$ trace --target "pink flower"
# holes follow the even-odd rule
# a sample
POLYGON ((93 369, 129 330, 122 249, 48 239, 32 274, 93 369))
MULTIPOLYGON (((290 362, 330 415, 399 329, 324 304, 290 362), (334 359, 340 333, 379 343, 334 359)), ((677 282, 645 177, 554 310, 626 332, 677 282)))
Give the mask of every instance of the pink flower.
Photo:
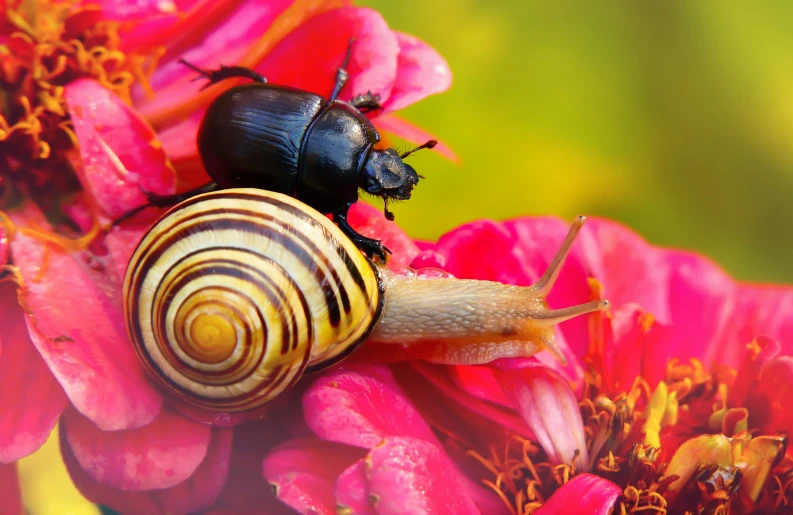
MULTIPOLYGON (((570 363, 564 367, 544 351, 533 358, 507 358, 484 365, 436 365, 410 359, 411 355, 372 341, 343 364, 313 380, 301 395, 305 426, 267 455, 262 471, 280 499, 301 513, 333 513, 339 505, 343 513, 427 513, 444 505, 448 513, 608 513, 640 509, 674 513, 730 506, 735 513, 748 513, 789 502, 791 463, 785 456, 786 433, 793 427, 785 404, 793 375, 793 348, 786 331, 788 289, 736 283, 704 257, 650 246, 629 230, 606 220, 591 220, 583 230, 547 302, 552 306, 566 306, 605 296, 612 300, 611 310, 559 324, 555 341, 570 363), (500 506, 480 488, 483 484, 501 498, 500 506)), ((528 285, 536 281, 564 236, 566 223, 552 218, 520 218, 502 223, 477 220, 420 247, 388 226, 389 243, 402 249, 395 259, 427 271, 440 268, 456 276, 528 285)), ((382 234, 382 216, 361 206, 357 223, 370 235, 382 234)))
MULTIPOLYGON (((147 227, 143 215, 98 238, 99 226, 145 201, 139 187, 160 194, 204 182, 193 138, 204 107, 228 84, 186 96, 193 75, 175 63, 180 56, 206 68, 228 63, 252 66, 273 81, 327 94, 350 35, 358 36, 345 95, 378 90, 387 109, 374 123, 413 139, 425 139, 388 113, 448 87, 450 74, 441 57, 419 41, 390 31, 377 12, 332 1, 281 3, 186 2, 175 5, 160 2, 102 3, 103 10, 42 2, 35 23, 15 4, 3 14, 0 36, 13 53, 0 67, 12 105, 0 121, 5 214, 0 249, 4 282, 0 288, 0 390, 8 400, 0 425, 0 461, 8 464, 37 449, 58 422, 63 456, 74 482, 89 499, 129 513, 277 513, 288 508, 306 513, 378 513, 603 513, 640 510, 677 511, 776 509, 789 502, 792 467, 785 455, 786 433, 793 423, 785 408, 793 367, 788 312, 790 289, 738 284, 701 256, 651 246, 620 225, 595 219, 583 230, 546 303, 558 309, 609 297, 611 311, 567 320, 554 329, 537 323, 531 348, 510 342, 483 350, 484 342, 459 342, 457 346, 428 341, 416 346, 373 339, 341 364, 304 380, 265 408, 239 414, 218 414, 168 400, 141 369, 124 328, 120 286, 132 251, 147 227), (50 206, 58 206, 68 217, 44 217, 50 206)), ((351 223, 364 234, 382 239, 393 252, 392 270, 411 265, 421 277, 450 275, 527 286, 538 281, 565 236, 566 224, 554 218, 523 218, 502 223, 480 221, 455 229, 436 242, 419 245, 372 209, 360 204, 350 214, 351 223)))
POLYGON ((99 239, 100 227, 146 200, 140 188, 162 195, 207 180, 197 155, 194 136, 205 107, 218 94, 235 84, 233 80, 200 92, 192 71, 176 62, 181 56, 205 68, 234 63, 254 67, 274 82, 329 94, 351 35, 357 38, 342 99, 371 90, 380 94, 384 112, 372 114, 378 126, 408 139, 425 138, 424 132, 396 118, 392 112, 449 87, 450 71, 438 53, 413 37, 390 30, 378 12, 336 1, 200 2, 27 2, 13 1, 0 16, 0 44, 14 50, 0 65, 0 80, 6 93, 0 117, 0 176, 4 190, 0 252, 3 283, 0 287, 0 390, 6 400, 0 420, 0 463, 10 463, 39 449, 57 422, 61 425, 63 455, 76 482, 88 497, 134 513, 193 512, 216 503, 227 480, 238 475, 232 426, 262 413, 224 416, 166 402, 137 361, 125 329, 121 303, 122 282, 130 255, 155 213, 129 220, 99 239))

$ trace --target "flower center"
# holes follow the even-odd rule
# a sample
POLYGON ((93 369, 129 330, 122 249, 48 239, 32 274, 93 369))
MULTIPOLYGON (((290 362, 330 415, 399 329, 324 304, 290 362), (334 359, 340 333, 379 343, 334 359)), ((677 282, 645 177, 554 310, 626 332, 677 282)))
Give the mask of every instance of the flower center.
POLYGON ((144 64, 152 61, 151 56, 127 55, 119 49, 118 22, 104 20, 98 6, 83 6, 81 0, 12 0, 8 5, 0 29, 0 85, 0 152, 5 158, 6 170, 30 172, 35 167, 38 182, 47 181, 46 172, 56 169, 53 162, 63 160, 63 152, 78 144, 65 105, 64 86, 76 79, 87 77, 94 79, 130 103, 130 88, 136 78, 146 86, 144 64))
MULTIPOLYGON (((611 394, 603 391, 602 375, 591 370, 579 405, 584 423, 590 471, 621 486, 622 494, 615 504, 613 513, 678 513, 727 514, 739 504, 746 514, 755 506, 788 506, 793 498, 793 473, 790 462, 784 460, 785 436, 761 436, 749 430, 749 411, 745 408, 729 408, 727 403, 736 374, 734 370, 719 366, 708 372, 698 360, 683 364, 673 361, 668 364, 664 380, 652 392, 643 378, 637 378, 628 391, 611 394)), ((484 484, 496 492, 515 515, 533 513, 578 472, 572 464, 552 464, 537 442, 513 435, 505 443, 490 446, 489 455, 471 450, 468 454, 486 468, 484 484)))

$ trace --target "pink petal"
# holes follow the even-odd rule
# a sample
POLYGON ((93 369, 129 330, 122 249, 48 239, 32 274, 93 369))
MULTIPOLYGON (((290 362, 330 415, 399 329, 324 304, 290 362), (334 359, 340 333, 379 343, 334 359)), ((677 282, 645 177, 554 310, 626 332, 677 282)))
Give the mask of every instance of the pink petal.
MULTIPOLYGON (((253 45, 271 25, 274 20, 291 4, 292 0, 267 1, 243 2, 235 6, 225 6, 222 19, 207 19, 200 13, 190 13, 197 21, 212 22, 214 26, 208 26, 205 32, 195 25, 182 28, 184 33, 179 37, 184 38, 191 33, 195 41, 178 53, 169 52, 169 58, 160 64, 150 80, 150 84, 156 91, 157 95, 150 99, 141 88, 137 89, 135 99, 140 111, 145 115, 157 110, 164 109, 171 104, 184 102, 186 95, 198 95, 202 82, 192 82, 196 75, 194 71, 177 61, 182 59, 201 68, 214 70, 222 65, 230 66, 237 65, 253 45)), ((220 10, 223 6, 212 6, 216 1, 202 6, 203 10, 220 10)), ((236 83, 230 79, 226 84, 230 87, 236 83)), ((169 46, 179 42, 168 41, 169 46)), ((189 138, 189 133, 184 135, 185 140, 189 138)), ((195 144, 193 137, 189 142, 195 144)), ((268 70, 262 72, 267 76, 268 70)))
POLYGON ((407 437, 391 437, 370 451, 368 461, 369 491, 378 514, 383 515, 409 513, 418 515, 431 513, 462 514, 467 515, 481 513, 473 501, 464 491, 464 485, 458 472, 438 446, 425 440, 407 437))
POLYGON ((458 227, 440 237, 435 250, 446 257, 446 264, 444 269, 459 278, 489 280, 518 285, 530 285, 534 279, 532 269, 524 266, 520 256, 513 253, 514 237, 502 223, 487 220, 478 220, 458 227))
POLYGON ((349 510, 356 515, 377 515, 368 495, 368 483, 366 475, 366 467, 365 460, 361 459, 343 471, 339 476, 335 484, 335 495, 337 504, 340 509, 345 509, 349 510))
POLYGON ((291 435, 288 427, 293 417, 303 418, 298 409, 292 409, 288 407, 279 411, 275 416, 258 421, 246 423, 235 427, 231 458, 230 473, 218 504, 234 513, 294 514, 294 512, 277 499, 262 474, 262 462, 273 447, 289 439, 291 435))
POLYGON ((69 444, 78 462, 93 480, 114 488, 137 491, 172 487, 182 482, 193 474, 206 456, 212 433, 211 427, 193 422, 166 408, 162 410, 157 418, 150 424, 142 428, 122 431, 101 431, 88 419, 71 409, 64 412, 64 421, 69 444))
POLYGON ((451 70, 443 57, 431 47, 417 38, 400 32, 394 32, 400 49, 398 57, 396 80, 391 94, 385 107, 386 111, 396 111, 415 103, 428 96, 446 91, 451 86, 452 78, 451 70))
POLYGON ((178 398, 169 398, 168 402, 170 406, 181 414, 197 422, 212 425, 216 427, 223 427, 230 428, 247 421, 260 419, 263 415, 268 410, 268 406, 238 413, 228 413, 212 411, 195 406, 178 398))
POLYGON ((393 114, 382 114, 371 120, 379 132, 391 133, 413 144, 422 144, 430 140, 435 140, 439 142, 432 150, 453 162, 459 164, 460 160, 451 148, 431 133, 393 114))
POLYGON ((506 410, 490 403, 471 396, 457 388, 447 375, 444 367, 416 361, 412 363, 412 367, 423 376, 439 391, 445 396, 466 409, 491 420, 496 421, 500 425, 520 435, 527 437, 533 437, 532 432, 523 420, 515 414, 512 409, 506 410))
POLYGON ((279 499, 302 514, 336 515, 336 502, 334 494, 334 483, 337 476, 354 461, 361 457, 362 451, 349 447, 320 441, 314 438, 304 438, 290 441, 280 446, 266 457, 263 463, 263 475, 276 490, 279 499))
POLYGON ((18 477, 16 463, 4 464, 0 463, 0 497, 3 501, 3 513, 10 515, 24 515, 25 511, 22 504, 21 493, 18 477))
POLYGON ((643 311, 640 306, 633 304, 626 304, 611 311, 610 323, 613 340, 605 343, 607 358, 610 362, 609 368, 611 372, 608 380, 608 385, 613 393, 629 391, 637 375, 645 378, 653 389, 665 373, 666 362, 655 362, 644 357, 648 348, 654 344, 664 345, 662 341, 647 335, 657 329, 657 325, 649 322, 648 314, 643 311))
POLYGON ((140 7, 128 14, 138 19, 136 24, 122 24, 121 41, 121 49, 126 52, 146 53, 156 49, 156 47, 167 47, 164 58, 168 59, 174 50, 193 43, 209 30, 218 20, 236 7, 234 0, 176 0, 172 3, 155 0, 146 0, 140 7), (154 3, 159 3, 162 7, 158 8, 154 3), (158 15, 157 10, 162 11, 158 15), (174 5, 175 9, 170 8, 174 5))
POLYGON ((256 69, 267 77, 269 82, 286 85, 325 96, 329 96, 334 86, 337 69, 341 66, 351 37, 355 37, 352 55, 347 70, 350 78, 338 98, 346 100, 369 91, 379 94, 383 102, 389 98, 396 76, 399 48, 396 38, 378 12, 368 8, 358 7, 345 7, 327 12, 310 19, 283 39, 279 43, 256 69))
POLYGON ((30 340, 22 311, 17 304, 16 290, 9 282, 0 286, 0 396, 3 400, 2 415, 0 419, 0 463, 12 462, 36 451, 47 439, 69 401, 30 340))
POLYGON ((416 437, 437 443, 435 435, 409 400, 395 383, 387 367, 371 365, 345 365, 324 375, 314 382, 303 397, 304 416, 308 425, 316 435, 326 440, 370 449, 388 436, 396 435, 416 437))
POLYGON ((558 373, 536 362, 524 361, 515 367, 516 363, 510 360, 503 360, 493 364, 502 368, 496 369, 496 376, 504 390, 532 431, 537 442, 542 446, 552 464, 572 463, 576 453, 580 453, 575 460, 576 469, 581 470, 588 470, 588 458, 583 423, 577 400, 567 381, 558 373))
POLYGON ((743 359, 746 345, 758 336, 765 335, 778 341, 784 353, 793 355, 793 289, 788 287, 747 285, 739 285, 735 293, 735 306, 727 328, 719 339, 711 348, 709 358, 736 368, 743 359))
MULTIPOLYGON (((759 406, 758 412, 765 408, 770 412, 770 419, 766 424, 765 431, 771 433, 793 434, 793 412, 789 409, 791 398, 793 398, 793 356, 779 356, 769 361, 762 369, 760 383, 756 393, 764 397, 764 403, 767 407, 759 406)), ((753 404, 749 409, 755 409, 753 404)))
POLYGON ((110 91, 92 79, 78 79, 65 86, 65 100, 79 141, 82 167, 77 171, 82 184, 91 194, 105 214, 114 218, 147 201, 140 188, 153 193, 164 194, 173 193, 175 184, 174 171, 152 129, 136 112, 110 91))
POLYGON ((64 461, 72 479, 77 487, 86 498, 95 503, 104 505, 124 513, 144 513, 148 515, 167 515, 175 513, 193 513, 200 512, 214 504, 225 482, 229 469, 229 454, 231 446, 232 434, 230 430, 214 429, 204 459, 192 475, 174 487, 144 491, 119 490, 105 484, 98 483, 84 470, 75 456, 75 453, 63 431, 61 431, 61 449, 64 461))
MULTIPOLYGON (((27 291, 26 299, 31 312, 27 322, 32 341, 76 408, 104 430, 129 429, 147 424, 157 415, 162 404, 162 398, 145 376, 130 345, 124 324, 118 287, 99 270, 94 269, 76 255, 70 255, 19 233, 11 243, 14 259, 26 281, 27 291)), ((35 223, 47 230, 43 216, 33 207, 29 205, 24 212, 10 213, 15 224, 25 226, 35 223)))
MULTIPOLYGON (((499 423, 499 419, 492 419, 481 415, 469 409, 468 405, 453 402, 412 366, 410 362, 406 362, 390 366, 400 387, 406 394, 427 423, 437 432, 451 436, 454 440, 462 442, 469 448, 484 446, 503 437, 505 433, 511 431, 499 423)), ((447 369, 452 368, 444 366, 437 368, 447 369)), ((503 398, 503 390, 499 393, 503 398)))
POLYGON ((622 492, 619 486, 607 480, 594 475, 585 473, 576 476, 556 491, 541 508, 534 513, 538 515, 576 515, 585 513, 589 515, 609 515, 616 501, 622 492))
POLYGON ((710 261, 698 255, 675 251, 667 251, 664 256, 669 270, 669 303, 672 322, 663 347, 657 347, 650 359, 658 363, 664 363, 673 357, 683 360, 694 358, 702 360, 715 358, 721 350, 716 344, 725 334, 735 303, 736 286, 732 279, 710 261))
MULTIPOLYGON (((198 129, 205 113, 206 109, 201 109, 183 120, 162 130, 158 134, 161 142, 166 152, 170 159, 178 164, 179 160, 184 160, 192 158, 198 155, 197 140, 198 129)), ((210 181, 208 176, 207 176, 205 183, 210 181)), ((182 87, 181 94, 185 91, 182 87)))
MULTIPOLYGON (((171 13, 177 9, 176 3, 168 0, 103 0, 97 3, 101 7, 101 11, 104 18, 115 20, 134 21, 171 13)), ((178 2, 182 4, 185 2, 178 2)))
POLYGON ((352 227, 365 236, 381 240, 392 252, 388 262, 389 269, 408 266, 418 254, 418 248, 409 236, 402 230, 398 224, 387 220, 381 211, 362 201, 358 201, 352 206, 349 212, 348 220, 352 227))
POLYGON ((608 298, 612 306, 616 308, 629 303, 638 304, 645 311, 652 314, 660 323, 670 323, 672 319, 669 303, 669 266, 662 252, 649 244, 639 235, 623 225, 609 220, 590 217, 581 232, 580 241, 582 250, 581 259, 585 262, 588 272, 604 286, 604 297, 608 298))
POLYGON ((8 260, 10 251, 9 239, 4 227, 0 226, 0 265, 6 264, 8 260))
POLYGON ((759 336, 749 345, 745 346, 744 353, 744 361, 738 369, 735 379, 730 389, 727 407, 751 406, 753 410, 752 414, 756 424, 757 408, 751 404, 747 404, 747 394, 755 388, 760 380, 763 368, 770 360, 779 355, 781 348, 778 342, 766 336, 759 336))
POLYGON ((448 367, 450 377, 459 388, 472 396, 500 405, 504 407, 511 408, 512 404, 505 394, 499 383, 494 376, 491 368, 482 366, 452 366, 448 367))

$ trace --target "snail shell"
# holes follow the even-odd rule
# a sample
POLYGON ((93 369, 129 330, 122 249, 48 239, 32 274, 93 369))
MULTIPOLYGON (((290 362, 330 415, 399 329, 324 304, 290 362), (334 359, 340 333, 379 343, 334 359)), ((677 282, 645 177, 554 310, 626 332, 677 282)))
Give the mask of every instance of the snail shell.
POLYGON ((320 370, 350 355, 366 338, 401 358, 455 364, 480 364, 506 357, 530 356, 547 349, 564 364, 565 354, 555 345, 554 326, 562 321, 608 307, 607 301, 599 300, 551 310, 545 300, 585 219, 576 219, 545 273, 530 287, 441 276, 421 277, 415 273, 395 273, 375 266, 328 218, 292 197, 260 189, 228 189, 193 197, 168 211, 143 237, 129 263, 124 286, 124 306, 127 328, 139 358, 151 376, 170 394, 193 405, 217 412, 238 412, 260 407, 293 385, 306 372, 320 370))
POLYGON ((127 329, 143 367, 168 391, 191 404, 215 411, 238 412, 261 406, 294 384, 304 372, 324 368, 346 357, 369 335, 383 311, 384 295, 377 269, 329 219, 290 196, 258 189, 231 189, 196 196, 172 208, 152 226, 139 244, 130 261, 124 283, 124 304, 127 329))

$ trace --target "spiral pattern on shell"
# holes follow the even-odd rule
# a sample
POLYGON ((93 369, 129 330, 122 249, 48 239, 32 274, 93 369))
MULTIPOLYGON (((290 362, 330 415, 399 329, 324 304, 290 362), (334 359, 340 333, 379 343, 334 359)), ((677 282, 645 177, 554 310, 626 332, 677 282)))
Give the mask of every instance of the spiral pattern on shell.
POLYGON ((381 315, 384 300, 377 269, 326 216, 289 196, 258 189, 229 189, 193 197, 169 210, 144 236, 129 262, 124 287, 124 304, 127 329, 142 364, 168 392, 194 405, 215 411, 238 412, 261 406, 294 384, 305 371, 327 367, 348 355, 366 338, 381 315))

